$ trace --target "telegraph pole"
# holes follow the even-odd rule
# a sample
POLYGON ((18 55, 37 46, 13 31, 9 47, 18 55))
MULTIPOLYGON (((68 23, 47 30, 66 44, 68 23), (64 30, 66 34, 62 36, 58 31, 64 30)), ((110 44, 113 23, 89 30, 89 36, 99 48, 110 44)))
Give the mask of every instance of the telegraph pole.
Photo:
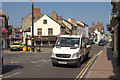
POLYGON ((32 52, 34 52, 34 7, 33 0, 32 1, 32 41, 31 39, 32 45, 32 52))

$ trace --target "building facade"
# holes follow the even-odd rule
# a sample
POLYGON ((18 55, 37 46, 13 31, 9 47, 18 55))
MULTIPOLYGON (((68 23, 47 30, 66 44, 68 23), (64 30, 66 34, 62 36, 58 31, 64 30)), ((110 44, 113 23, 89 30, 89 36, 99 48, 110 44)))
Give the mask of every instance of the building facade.
POLYGON ((80 21, 77 21, 77 35, 81 35, 85 37, 88 37, 88 25, 80 21))
POLYGON ((89 29, 89 35, 91 39, 93 39, 97 44, 101 39, 105 39, 105 37, 104 27, 103 23, 97 22, 96 26, 93 21, 92 23, 92 27, 90 28, 89 29))
POLYGON ((8 41, 9 37, 8 39, 9 35, 8 33, 9 31, 8 22, 9 16, 5 14, 1 9, 0 12, 0 27, 2 31, 1 35, 0 35, 2 38, 2 44, 3 46, 2 47, 6 49, 8 49, 8 43, 9 45, 8 41))
POLYGON ((107 25, 108 32, 109 30, 112 35, 112 41, 113 47, 112 45, 113 51, 113 56, 115 60, 117 60, 119 66, 120 64, 120 40, 119 42, 120 38, 120 1, 116 2, 111 0, 111 4, 113 8, 112 9, 111 17, 110 21, 110 25, 108 27, 107 25))
MULTIPOLYGON (((22 18, 22 28, 24 31, 27 27, 32 25, 32 13, 30 13, 30 14, 22 18)), ((40 8, 34 8, 34 22, 35 22, 40 19, 43 15, 41 12, 40 8)))
MULTIPOLYGON (((84 35, 84 36, 88 35, 88 25, 86 25, 86 24, 82 22, 77 23, 73 20, 75 19, 70 19, 66 20, 61 17, 63 16, 57 16, 59 15, 54 12, 56 11, 54 11, 49 15, 51 16, 45 15, 41 13, 41 17, 37 18, 40 14, 40 9, 38 8, 34 9, 38 12, 36 13, 37 15, 34 19, 34 40, 35 46, 37 45, 44 46, 48 46, 54 44, 55 44, 56 40, 59 35, 70 35, 68 34, 72 33, 72 35, 79 35, 78 31, 79 32, 81 32, 82 29, 84 31, 82 32, 84 35), (38 19, 35 19, 36 18, 38 19)), ((31 21, 32 21, 31 19, 32 15, 30 14, 26 16, 22 19, 22 23, 23 37, 23 44, 31 45, 32 31, 32 26, 31 21)))
MULTIPOLYGON (((52 18, 46 15, 44 15, 44 16, 40 18, 37 22, 34 23, 34 37, 35 45, 40 45, 38 44, 42 45, 40 46, 51 45, 56 42, 57 36, 62 34, 65 33, 64 26, 63 26, 58 22, 56 21, 52 18)), ((31 36, 32 34, 32 26, 30 26, 30 31, 28 32, 24 32, 23 35, 24 36, 23 39, 23 44, 27 43, 25 41, 26 35, 31 36)), ((28 42, 28 45, 31 45, 31 40, 29 38, 28 42)))

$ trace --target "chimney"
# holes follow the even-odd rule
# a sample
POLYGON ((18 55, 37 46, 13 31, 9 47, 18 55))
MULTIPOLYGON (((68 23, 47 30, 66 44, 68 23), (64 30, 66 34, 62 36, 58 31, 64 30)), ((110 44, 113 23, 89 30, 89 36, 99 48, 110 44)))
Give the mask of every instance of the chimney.
POLYGON ((99 21, 98 23, 97 21, 97 25, 100 25, 99 21))
POLYGON ((71 23, 74 23, 74 19, 69 19, 67 20, 71 23))
POLYGON ((92 22, 92 27, 94 27, 94 22, 92 22))
POLYGON ((40 14, 41 12, 40 13, 40 8, 34 8, 34 14, 40 14))
POLYGON ((57 19, 59 23, 62 23, 62 16, 58 16, 57 19))
POLYGON ((53 19, 57 21, 57 18, 58 16, 55 12, 54 10, 51 15, 50 13, 50 15, 53 19))

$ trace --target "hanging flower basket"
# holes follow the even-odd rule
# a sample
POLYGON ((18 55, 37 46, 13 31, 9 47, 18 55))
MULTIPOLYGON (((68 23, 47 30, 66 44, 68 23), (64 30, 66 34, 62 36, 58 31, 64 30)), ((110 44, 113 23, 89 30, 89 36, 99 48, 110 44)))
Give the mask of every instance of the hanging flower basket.
POLYGON ((41 49, 40 47, 36 47, 36 51, 39 51, 40 53, 41 49))
POLYGON ((8 30, 6 28, 2 28, 2 33, 8 33, 8 30))
POLYGON ((33 39, 31 38, 33 37, 29 36, 30 39, 33 39))
POLYGON ((19 38, 23 38, 23 35, 20 35, 19 38))

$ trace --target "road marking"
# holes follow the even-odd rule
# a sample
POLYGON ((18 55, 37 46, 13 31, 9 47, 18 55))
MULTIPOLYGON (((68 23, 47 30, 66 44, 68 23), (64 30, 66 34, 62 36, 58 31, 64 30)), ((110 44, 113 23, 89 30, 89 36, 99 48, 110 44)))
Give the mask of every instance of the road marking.
POLYGON ((46 62, 47 64, 48 62, 46 60, 42 59, 42 61, 46 62))
POLYGON ((43 65, 43 63, 39 64, 41 65, 37 65, 38 67, 43 65))
MULTIPOLYGON (((90 69, 92 70, 93 69, 95 64, 97 61, 95 59, 95 61, 91 67, 90 69)), ((86 77, 87 78, 89 78, 89 74, 90 75, 92 71, 89 71, 86 77)))
POLYGON ((90 66, 97 57, 101 54, 102 50, 99 52, 99 53, 92 57, 91 61, 90 59, 89 61, 83 69, 78 75, 75 79, 76 80, 79 78, 79 80, 81 79, 89 68, 90 66), (81 76, 81 74, 82 74, 82 75, 81 76))
POLYGON ((23 72, 18 72, 16 73, 15 73, 11 75, 4 77, 2 78, 8 78, 16 75, 21 73, 23 72))
POLYGON ((94 58, 93 56, 91 60, 89 60, 89 61, 83 69, 76 78, 75 80, 78 78, 79 78, 79 77, 85 69, 89 64, 93 58, 94 59, 96 56, 95 54, 94 58))
POLYGON ((82 78, 88 69, 96 58, 97 57, 95 57, 88 66, 80 77, 79 80, 82 78))

